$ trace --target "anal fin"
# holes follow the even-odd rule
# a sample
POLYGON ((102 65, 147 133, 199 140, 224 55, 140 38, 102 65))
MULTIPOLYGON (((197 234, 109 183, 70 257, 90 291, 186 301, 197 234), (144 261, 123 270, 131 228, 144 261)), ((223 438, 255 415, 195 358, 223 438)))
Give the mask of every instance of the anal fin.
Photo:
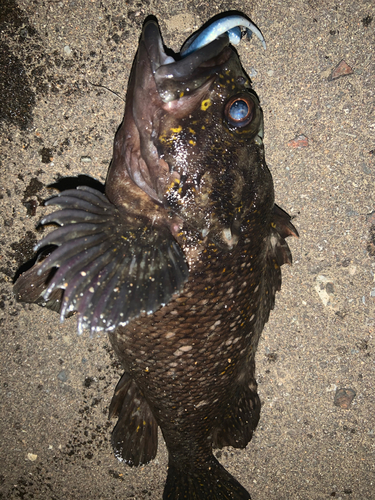
POLYGON ((231 398, 226 407, 222 412, 221 419, 213 436, 213 447, 220 448, 227 446, 231 446, 237 448, 244 448, 251 439, 259 420, 261 406, 259 397, 256 391, 256 385, 253 390, 246 384, 238 384, 232 393, 231 398))
POLYGON ((125 372, 118 383, 109 409, 109 418, 118 416, 118 421, 112 433, 111 441, 115 455, 119 460, 124 461, 131 466, 137 466, 147 463, 156 457, 158 441, 157 433, 158 425, 146 400, 135 383, 129 375, 125 372))

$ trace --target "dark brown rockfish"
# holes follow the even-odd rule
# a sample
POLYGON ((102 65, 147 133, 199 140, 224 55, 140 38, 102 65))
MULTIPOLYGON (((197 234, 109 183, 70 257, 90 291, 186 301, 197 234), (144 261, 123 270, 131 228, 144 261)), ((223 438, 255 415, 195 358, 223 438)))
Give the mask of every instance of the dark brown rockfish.
POLYGON ((54 223, 60 225, 35 247, 41 252, 35 265, 17 279, 15 292, 19 300, 39 303, 60 311, 63 319, 68 312, 78 311, 78 330, 108 331, 112 345, 125 370, 117 386, 110 408, 110 416, 119 417, 112 435, 112 443, 117 457, 132 465, 145 464, 155 457, 157 450, 157 427, 161 428, 169 453, 168 476, 164 492, 164 499, 249 499, 250 495, 214 458, 212 449, 230 445, 242 449, 250 440, 259 418, 260 405, 254 371, 254 358, 259 338, 281 284, 280 265, 291 262, 291 255, 284 237, 297 234, 288 215, 275 205, 272 178, 264 160, 262 110, 226 31, 213 35, 213 41, 199 42, 188 51, 189 42, 176 58, 166 54, 156 20, 150 19, 145 23, 129 84, 124 120, 115 137, 113 160, 108 173, 104 194, 85 186, 65 191, 46 203, 61 209, 42 219, 41 224, 54 223))

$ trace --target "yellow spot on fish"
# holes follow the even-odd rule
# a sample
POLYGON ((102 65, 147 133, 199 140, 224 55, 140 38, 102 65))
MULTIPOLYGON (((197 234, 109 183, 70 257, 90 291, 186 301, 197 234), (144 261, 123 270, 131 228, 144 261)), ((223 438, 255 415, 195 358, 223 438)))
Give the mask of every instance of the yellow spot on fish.
POLYGON ((180 180, 178 179, 174 179, 176 180, 173 180, 169 186, 168 185, 167 191, 170 191, 174 189, 180 184, 180 180))
POLYGON ((180 98, 184 96, 184 92, 182 90, 179 95, 180 98))
POLYGON ((276 227, 276 224, 273 222, 271 222, 271 228, 272 226, 275 230, 276 227))
POLYGON ((202 111, 206 111, 211 105, 212 103, 210 99, 206 99, 201 102, 201 109, 202 111))
POLYGON ((168 142, 168 139, 165 134, 161 135, 160 134, 159 139, 160 143, 164 144, 168 142))
POLYGON ((196 141, 192 140, 189 140, 189 144, 193 146, 197 145, 196 144, 196 141))
POLYGON ((204 130, 205 130, 206 126, 205 128, 205 125, 202 125, 201 129, 204 130))
POLYGON ((191 134, 195 134, 196 133, 193 129, 189 127, 189 129, 188 129, 191 134))
POLYGON ((182 126, 179 126, 177 127, 169 129, 172 131, 170 132, 176 133, 180 133, 182 130, 182 126))

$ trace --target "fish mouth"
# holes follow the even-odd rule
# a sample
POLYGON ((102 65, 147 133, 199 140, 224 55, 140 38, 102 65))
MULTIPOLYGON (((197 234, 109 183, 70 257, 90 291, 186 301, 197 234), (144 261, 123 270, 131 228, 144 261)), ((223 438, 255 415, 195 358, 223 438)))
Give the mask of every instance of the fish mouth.
POLYGON ((128 87, 124 119, 115 138, 113 158, 106 182, 106 194, 112 203, 118 206, 128 206, 128 201, 121 186, 128 178, 155 203, 160 206, 165 205, 165 195, 172 184, 181 176, 171 168, 159 153, 156 143, 163 115, 173 116, 174 120, 190 115, 207 92, 219 70, 235 53, 230 47, 229 36, 224 33, 208 44, 185 56, 171 52, 164 46, 160 30, 155 18, 151 17, 144 24, 136 58, 135 58, 128 87))
POLYGON ((194 92, 210 79, 213 74, 217 73, 217 68, 227 62, 233 52, 229 47, 230 42, 228 34, 224 33, 208 44, 185 56, 181 56, 181 54, 169 55, 165 52, 164 46, 160 30, 157 22, 153 19, 148 19, 145 24, 142 32, 141 43, 145 47, 145 52, 140 53, 140 59, 147 55, 158 92, 161 99, 165 104, 194 92))

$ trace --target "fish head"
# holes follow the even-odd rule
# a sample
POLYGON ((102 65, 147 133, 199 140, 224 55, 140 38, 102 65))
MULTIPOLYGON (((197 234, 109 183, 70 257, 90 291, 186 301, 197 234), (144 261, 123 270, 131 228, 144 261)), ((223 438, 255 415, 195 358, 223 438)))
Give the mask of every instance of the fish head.
POLYGON ((184 57, 178 54, 173 56, 166 52, 157 23, 151 19, 145 24, 130 78, 124 120, 115 138, 113 161, 108 176, 106 194, 114 204, 130 209, 130 204, 137 204, 150 214, 151 204, 156 219, 167 212, 170 230, 176 236, 182 228, 195 231, 201 238, 229 251, 238 241, 242 222, 250 211, 259 211, 265 203, 268 213, 273 204, 273 188, 271 176, 265 164, 263 149, 263 116, 259 101, 226 33, 184 57))

